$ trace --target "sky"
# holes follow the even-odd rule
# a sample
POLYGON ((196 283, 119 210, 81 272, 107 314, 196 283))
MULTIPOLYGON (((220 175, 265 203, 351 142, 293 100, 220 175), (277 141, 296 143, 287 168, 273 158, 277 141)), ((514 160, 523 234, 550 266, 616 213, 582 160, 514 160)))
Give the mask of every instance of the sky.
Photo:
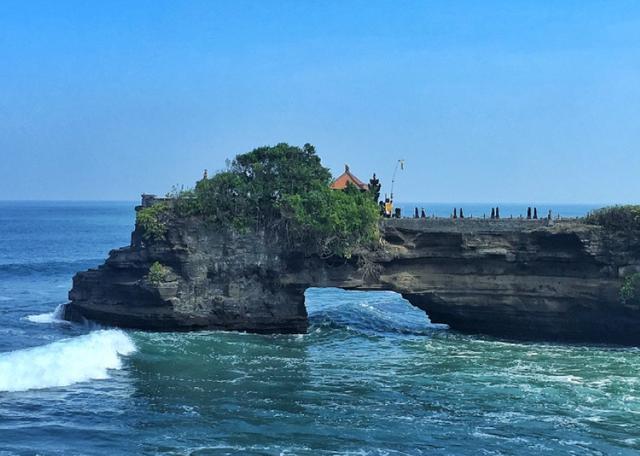
POLYGON ((387 193, 396 160, 405 159, 406 169, 398 172, 394 191, 397 201, 460 202, 631 203, 640 200, 640 1, 401 1, 267 1, 23 1, 0 1, 0 200, 137 200, 142 192, 164 194, 174 185, 191 186, 207 168, 210 174, 225 167, 225 160, 255 147, 277 143, 314 144, 325 165, 337 176, 347 164, 364 181, 376 171, 387 193))

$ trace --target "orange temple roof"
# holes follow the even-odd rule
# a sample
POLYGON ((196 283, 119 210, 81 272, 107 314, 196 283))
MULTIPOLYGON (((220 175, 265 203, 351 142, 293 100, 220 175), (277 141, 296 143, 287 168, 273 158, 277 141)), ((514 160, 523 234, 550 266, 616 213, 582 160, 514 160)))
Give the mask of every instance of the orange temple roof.
POLYGON ((348 165, 345 165, 345 172, 336 179, 330 186, 332 189, 341 190, 345 189, 349 183, 362 190, 368 190, 368 185, 363 182, 350 172, 348 165))

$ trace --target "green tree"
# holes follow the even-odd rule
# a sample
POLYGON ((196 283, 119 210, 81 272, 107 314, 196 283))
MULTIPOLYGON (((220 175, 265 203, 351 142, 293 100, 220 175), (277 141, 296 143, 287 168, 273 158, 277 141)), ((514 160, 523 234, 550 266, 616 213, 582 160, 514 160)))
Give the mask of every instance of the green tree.
MULTIPOLYGON (((301 244, 306 251, 310 247, 322 255, 338 255, 348 257, 361 245, 376 239, 379 208, 368 192, 363 192, 350 185, 345 191, 336 191, 329 188, 332 173, 323 166, 312 145, 306 144, 301 148, 281 143, 271 147, 265 146, 237 156, 224 171, 198 181, 193 190, 180 190, 174 193, 172 212, 175 217, 200 216, 220 226, 232 228, 236 230, 265 229, 277 231, 290 242, 301 244)), ((146 212, 141 219, 153 239, 161 239, 164 235, 159 222, 163 221, 146 212)))

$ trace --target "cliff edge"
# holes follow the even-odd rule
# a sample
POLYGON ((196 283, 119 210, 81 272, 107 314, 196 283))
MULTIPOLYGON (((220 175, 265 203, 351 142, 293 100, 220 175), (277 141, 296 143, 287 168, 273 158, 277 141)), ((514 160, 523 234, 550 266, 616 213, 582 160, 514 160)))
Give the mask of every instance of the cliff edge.
POLYGON ((110 325, 151 330, 223 329, 266 333, 302 333, 308 328, 303 292, 310 287, 336 287, 355 290, 391 290, 399 293, 413 305, 425 311, 434 323, 447 323, 453 330, 514 338, 613 343, 640 345, 640 307, 620 301, 619 293, 623 277, 640 270, 640 236, 631 232, 613 232, 580 221, 449 219, 392 219, 380 221, 381 244, 375 248, 361 249, 348 258, 321 256, 290 244, 274 230, 233 231, 196 217, 172 218, 162 240, 146 239, 139 225, 135 227, 130 246, 111 251, 104 265, 75 275, 64 317, 71 320, 87 319, 110 325))

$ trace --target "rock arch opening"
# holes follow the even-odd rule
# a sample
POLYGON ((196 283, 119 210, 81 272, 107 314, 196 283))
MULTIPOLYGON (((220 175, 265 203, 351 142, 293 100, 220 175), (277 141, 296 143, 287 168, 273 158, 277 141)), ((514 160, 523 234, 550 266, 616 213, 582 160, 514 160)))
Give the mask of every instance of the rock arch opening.
POLYGON ((305 290, 305 306, 307 311, 310 331, 321 328, 343 329, 368 334, 379 333, 422 334, 436 330, 448 329, 448 325, 432 323, 427 313, 413 305, 400 294, 393 291, 373 291, 349 290, 333 287, 311 287, 305 290))

